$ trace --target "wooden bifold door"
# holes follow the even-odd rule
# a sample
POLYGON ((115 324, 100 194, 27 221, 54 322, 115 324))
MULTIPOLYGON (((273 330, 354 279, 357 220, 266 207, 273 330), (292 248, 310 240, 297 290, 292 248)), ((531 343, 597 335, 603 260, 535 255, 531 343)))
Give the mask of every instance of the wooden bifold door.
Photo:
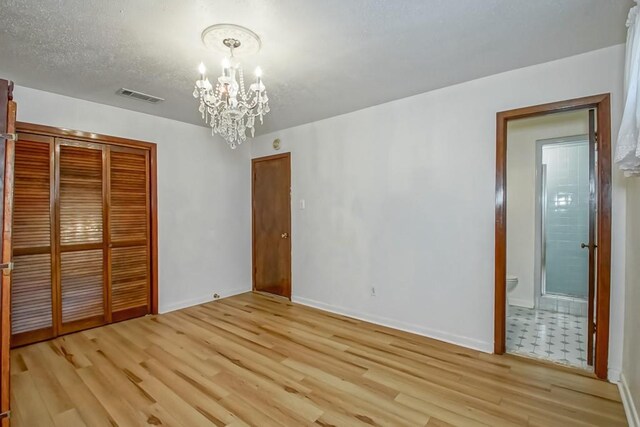
POLYGON ((152 313, 152 204, 151 163, 156 151, 147 143, 141 143, 141 148, 55 136, 49 133, 19 132, 15 150, 15 182, 14 187, 13 250, 14 262, 12 296, 12 346, 21 345, 88 328, 152 313))

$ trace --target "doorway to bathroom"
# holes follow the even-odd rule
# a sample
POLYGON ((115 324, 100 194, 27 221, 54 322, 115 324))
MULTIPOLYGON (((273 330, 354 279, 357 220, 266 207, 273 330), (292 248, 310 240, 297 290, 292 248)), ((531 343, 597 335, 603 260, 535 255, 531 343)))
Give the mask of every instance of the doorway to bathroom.
POLYGON ((497 116, 496 253, 495 353, 509 353, 592 371, 601 379, 607 376, 608 353, 611 195, 609 95, 584 98, 502 112, 497 116))

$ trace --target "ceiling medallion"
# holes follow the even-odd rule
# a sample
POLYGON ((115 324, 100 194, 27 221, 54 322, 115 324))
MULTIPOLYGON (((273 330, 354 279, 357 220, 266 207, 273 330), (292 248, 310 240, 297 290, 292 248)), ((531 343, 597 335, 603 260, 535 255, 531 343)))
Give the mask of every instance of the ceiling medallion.
POLYGON ((246 139, 246 132, 249 128, 252 138, 255 133, 255 117, 259 118, 261 125, 263 121, 263 116, 270 111, 266 89, 262 81, 262 72, 259 66, 255 69, 256 81, 249 86, 248 92, 245 88, 243 69, 236 58, 257 53, 261 47, 261 42, 259 37, 249 29, 231 24, 218 24, 209 27, 202 32, 202 42, 206 47, 228 53, 223 59, 221 75, 213 85, 206 76, 206 68, 202 62, 199 67, 200 78, 196 81, 193 96, 200 101, 199 110, 204 121, 212 127, 212 135, 217 134, 223 137, 233 150, 246 139))

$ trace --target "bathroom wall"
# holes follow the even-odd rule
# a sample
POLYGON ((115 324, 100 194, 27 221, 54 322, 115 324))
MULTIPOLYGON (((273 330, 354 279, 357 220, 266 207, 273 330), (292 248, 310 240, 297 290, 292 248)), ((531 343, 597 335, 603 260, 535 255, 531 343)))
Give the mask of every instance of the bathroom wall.
POLYGON ((536 222, 536 140, 588 134, 588 114, 585 110, 511 121, 508 125, 507 137, 507 274, 518 276, 519 284, 509 295, 509 304, 532 308, 534 303, 536 268, 536 248, 535 244, 536 222))

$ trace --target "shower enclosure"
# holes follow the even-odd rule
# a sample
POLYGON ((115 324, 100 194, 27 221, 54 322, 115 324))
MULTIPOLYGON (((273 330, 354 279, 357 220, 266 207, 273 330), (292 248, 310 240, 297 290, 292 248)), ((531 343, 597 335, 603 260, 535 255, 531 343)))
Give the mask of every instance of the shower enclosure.
POLYGON ((539 201, 539 218, 538 222, 539 250, 539 264, 537 284, 537 306, 542 309, 552 310, 586 317, 588 308, 589 286, 589 252, 584 249, 589 240, 590 182, 589 141, 588 134, 570 137, 542 140, 538 141, 539 201))

